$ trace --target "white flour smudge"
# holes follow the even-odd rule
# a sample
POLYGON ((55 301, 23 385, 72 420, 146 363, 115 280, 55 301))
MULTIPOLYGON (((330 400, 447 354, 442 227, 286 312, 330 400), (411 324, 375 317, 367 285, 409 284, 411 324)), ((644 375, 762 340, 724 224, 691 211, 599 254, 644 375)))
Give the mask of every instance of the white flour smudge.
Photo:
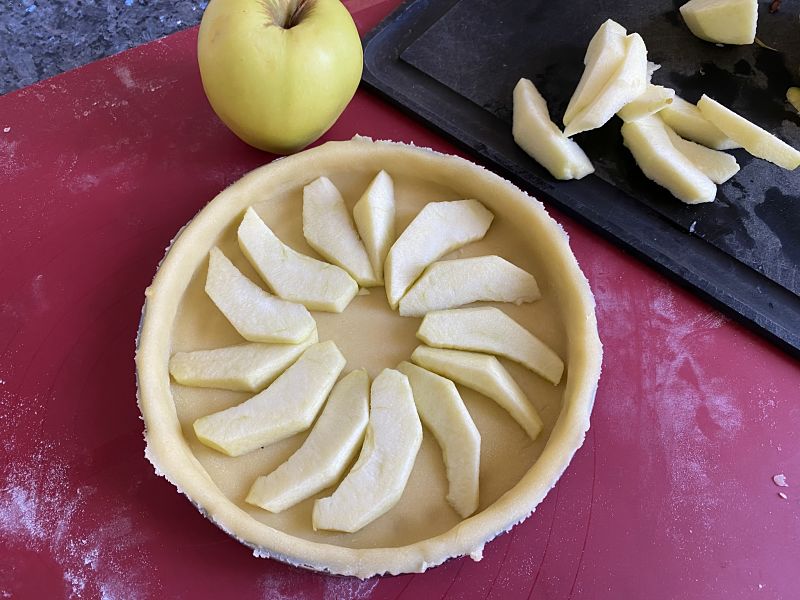
POLYGON ((620 378, 621 373, 608 383, 611 401, 606 407, 614 421, 631 425, 619 427, 619 434, 648 454, 642 458, 645 477, 654 468, 666 468, 670 495, 665 503, 671 513, 664 516, 670 535, 681 536, 681 522, 687 519, 698 520, 706 528, 713 526, 713 509, 719 505, 718 492, 713 488, 711 476, 716 468, 716 448, 721 441, 730 440, 742 429, 743 412, 736 404, 728 382, 710 372, 705 356, 714 332, 728 320, 714 311, 679 311, 674 292, 667 288, 643 285, 635 289, 626 288, 623 283, 606 279, 601 275, 594 287, 597 298, 599 322, 608 346, 617 348, 620 354, 612 359, 632 372, 630 378, 620 378), (644 321, 631 322, 630 315, 644 312, 650 316, 644 321), (641 382, 641 386, 629 383, 628 379, 641 382))
POLYGON ((122 65, 118 65, 114 67, 114 72, 122 84, 128 89, 134 89, 137 87, 136 83, 133 78, 130 69, 126 66, 122 65))
POLYGON ((338 577, 330 576, 325 578, 325 584, 323 592, 323 600, 364 600, 370 596, 372 592, 378 584, 380 578, 376 577, 365 580, 360 580, 354 577, 338 577))
MULTIPOLYGON (((99 509, 93 502, 97 489, 91 486, 72 487, 68 476, 70 467, 61 448, 53 443, 40 445, 32 455, 18 457, 3 473, 0 482, 0 534, 9 546, 23 548, 51 559, 62 569, 66 592, 70 598, 99 597, 109 600, 135 600, 142 597, 141 584, 152 579, 153 567, 138 549, 143 540, 135 531, 125 506, 117 506, 113 515, 106 519, 99 518, 91 511, 99 509), (85 524, 96 519, 98 523, 90 531, 85 524)), ((39 405, 36 399, 16 398, 20 402, 39 405)), ((14 450, 15 439, 6 440, 6 450, 14 450)), ((6 405, 11 394, 4 394, 2 405, 6 405)))
POLYGON ((308 573, 297 568, 280 566, 275 572, 264 575, 259 582, 260 596, 266 600, 292 600, 298 597, 299 591, 309 584, 309 577, 318 578, 322 583, 322 600, 366 600, 370 596, 380 580, 377 576, 367 580, 361 580, 357 578, 308 573))

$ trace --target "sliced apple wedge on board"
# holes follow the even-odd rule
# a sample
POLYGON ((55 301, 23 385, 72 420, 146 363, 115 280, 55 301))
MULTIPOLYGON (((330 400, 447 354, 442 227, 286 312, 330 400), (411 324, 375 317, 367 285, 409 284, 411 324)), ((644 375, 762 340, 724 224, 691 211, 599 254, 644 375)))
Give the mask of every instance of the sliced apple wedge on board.
POLYGON ((738 148, 738 144, 731 139, 705 117, 697 106, 676 95, 672 103, 659 111, 658 116, 682 138, 693 141, 713 149, 722 150, 738 148))
POLYGON ((384 369, 372 382, 369 419, 364 443, 357 462, 331 496, 315 501, 312 515, 312 525, 315 530, 320 529, 342 531, 351 533, 359 530, 390 510, 400 499, 414 465, 422 440, 422 426, 415 406, 411 388, 407 377, 396 370, 384 369))
POLYGON ((626 47, 625 39, 627 32, 624 27, 609 18, 599 28, 590 41, 584 59, 585 68, 578 84, 569 102, 563 118, 563 122, 565 126, 598 96, 622 62, 625 55, 626 47))
POLYGON ((313 318, 304 306, 273 296, 245 277, 219 249, 215 247, 210 250, 208 271, 205 286, 206 293, 237 331, 248 341, 259 342, 296 344, 303 341, 317 328, 313 318))
POLYGON ((301 304, 310 309, 331 312, 342 312, 358 292, 358 284, 348 273, 341 268, 299 253, 280 241, 277 237, 252 208, 248 208, 238 230, 238 239, 241 250, 259 274, 275 293, 282 298, 301 304))
POLYGON ((422 209, 394 243, 388 253, 384 269, 384 275, 387 297, 391 308, 396 309, 400 299, 428 265, 450 252, 484 237, 494 217, 478 200, 467 199, 452 201, 432 202, 426 205, 422 209))
POLYGON ((533 441, 537 438, 543 427, 543 423, 537 412, 524 393, 508 372, 494 356, 479 353, 436 348, 420 345, 412 352, 411 361, 417 365, 476 391, 494 401, 506 411, 525 431, 533 441))
POLYGON ((598 95, 568 122, 564 134, 569 137, 582 132, 598 128, 604 125, 622 108, 645 92, 649 82, 647 52, 644 41, 639 34, 634 33, 625 37, 625 54, 621 63, 598 95))
POLYGON ((691 0, 679 8, 684 21, 692 33, 699 38, 714 43, 741 45, 752 44, 755 40, 758 16, 758 0, 691 0))
POLYGON ((481 437, 454 383, 448 379, 405 361, 396 369, 408 377, 417 409, 423 424, 432 432, 442 450, 448 483, 447 500, 461 517, 465 518, 474 513, 478 506, 479 498, 480 445, 481 437))
POLYGON ((629 148, 637 164, 645 175, 654 182, 668 189, 673 196, 688 204, 711 202, 715 199, 717 188, 713 181, 693 164, 690 159, 675 148, 670 140, 665 126, 658 116, 654 115, 623 124, 622 133, 625 146, 629 148))
POLYGON ((194 431, 202 443, 229 456, 238 456, 283 439, 309 428, 346 363, 345 359, 332 340, 313 345, 306 349, 299 359, 262 392, 238 405, 197 419, 194 423, 194 431))
POLYGON ((375 177, 353 208, 353 218, 358 232, 363 242, 376 279, 381 285, 384 281, 384 265, 389 249, 396 239, 394 185, 390 175, 382 170, 375 177))
POLYGON ((513 121, 512 132, 515 142, 530 156, 545 168, 558 180, 580 179, 594 171, 592 164, 578 144, 565 136, 552 121, 545 101, 531 81, 521 78, 515 87, 513 95, 513 121))
POLYGON ((378 282, 363 243, 359 237, 352 219, 338 190, 328 178, 322 176, 304 187, 302 216, 304 237, 311 247, 330 262, 345 270, 363 287, 375 286, 378 282))
POLYGON ((674 147, 691 161, 696 167, 710 178, 715 184, 722 184, 736 174, 740 168, 734 156, 721 151, 715 150, 682 138, 667 126, 666 130, 670 140, 674 147))
POLYGON ((800 151, 791 146, 708 96, 703 95, 697 105, 703 115, 707 119, 752 155, 761 158, 788 170, 793 170, 800 166, 800 151))
POLYGON ((499 256, 490 255, 478 257, 440 261, 431 264, 400 301, 399 312, 401 316, 422 316, 431 311, 452 308, 479 301, 511 302, 517 304, 538 300, 542 296, 534 276, 499 256))
POLYGON ((437 311, 426 314, 416 336, 426 344, 433 347, 455 349, 486 353, 501 356, 519 363, 554 384, 559 384, 563 373, 564 364, 560 357, 538 338, 496 307, 479 307, 437 311))
POLYGON ((323 410, 303 444, 288 460, 268 475, 259 477, 250 489, 245 501, 274 513, 280 512, 336 483, 359 450, 368 421, 369 407, 369 379, 365 370, 358 370, 350 373, 339 381, 332 390, 323 410))
POLYGON ((318 335, 316 329, 305 340, 297 344, 272 344, 248 343, 216 349, 174 353, 169 362, 170 373, 176 382, 185 386, 225 389, 239 391, 257 392, 263 389, 292 364, 308 346, 318 342, 318 335))
POLYGON ((618 115, 625 122, 631 121, 657 113, 673 103, 675 95, 674 90, 658 85, 649 84, 643 94, 619 110, 618 115))

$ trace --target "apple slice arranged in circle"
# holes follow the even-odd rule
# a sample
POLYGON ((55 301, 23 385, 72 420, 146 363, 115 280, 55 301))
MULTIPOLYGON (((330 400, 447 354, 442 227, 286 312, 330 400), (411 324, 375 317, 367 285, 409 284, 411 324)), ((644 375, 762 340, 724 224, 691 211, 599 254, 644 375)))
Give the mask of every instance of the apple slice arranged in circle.
POLYGON ((417 409, 423 424, 430 429, 442 450, 448 483, 447 500, 462 518, 466 518, 477 510, 479 499, 480 435, 454 383, 448 379, 405 361, 396 368, 408 377, 417 409))
POLYGON ((424 207, 398 238, 389 251, 384 268, 384 275, 387 298, 391 307, 396 309, 401 298, 428 265, 450 252, 484 237, 494 217, 479 201, 470 199, 453 201, 431 202, 424 207))
POLYGON ((312 517, 312 525, 315 530, 320 529, 342 531, 351 533, 359 530, 390 510, 400 499, 414 465, 422 440, 422 428, 415 404, 408 378, 397 370, 385 369, 374 379, 371 388, 370 414, 364 443, 357 462, 332 495, 315 501, 312 517))
POLYGON ((358 292, 358 285, 347 272, 336 266, 299 253, 280 241, 252 208, 248 208, 238 230, 238 239, 241 250, 259 274, 279 297, 301 304, 310 309, 337 313, 342 312, 358 292))
POLYGON ((389 249, 396 239, 394 185, 390 176, 383 170, 377 174, 353 209, 353 218, 358 232, 361 237, 378 283, 383 285, 384 279, 384 265, 389 249))
POLYGON ((466 350, 502 356, 523 365, 555 385, 560 382, 564 368, 564 364, 560 357, 539 339, 499 309, 494 307, 480 307, 430 312, 425 316, 416 336, 429 346, 443 348, 466 350))
POLYGON ((449 260, 436 262, 429 266, 418 280, 399 302, 399 313, 403 316, 422 316, 431 311, 453 308, 474 302, 481 301, 511 302, 517 304, 538 300, 541 296, 536 280, 532 275, 501 257, 492 255, 470 258, 449 260))
POLYGON ((363 287, 377 286, 378 281, 375 275, 364 245, 359 237, 352 219, 338 190, 328 178, 322 176, 304 187, 302 216, 304 236, 309 245, 327 260, 345 270, 363 287))
POLYGON ((218 248, 214 247, 210 251, 209 264, 205 286, 206 293, 237 331, 248 341, 292 344, 302 342, 317 328, 313 318, 304 306, 273 296, 244 276, 218 248))
POLYGON ((479 353, 436 348, 420 345, 414 351, 410 359, 413 363, 476 391, 493 400, 506 411, 525 431, 533 441, 537 438, 543 427, 542 421, 536 410, 505 368, 500 363, 496 357, 479 353))
POLYGON ((333 341, 327 341, 310 346, 301 357, 261 393, 238 405, 197 419, 194 423, 194 431, 202 443, 229 456, 238 456, 283 439, 306 429, 310 426, 346 363, 345 359, 333 341))
POLYGON ((280 512, 313 495, 338 481, 357 452, 363 439, 369 416, 369 377, 364 369, 349 373, 335 385, 320 416, 302 446, 284 463, 269 475, 258 477, 245 500, 249 503, 274 513, 280 512))
POLYGON ((188 386, 224 389, 237 391, 258 392, 268 385, 297 359, 307 347, 319 341, 316 329, 305 340, 297 344, 273 344, 247 343, 216 349, 174 353, 169 362, 170 373, 177 383, 188 386))

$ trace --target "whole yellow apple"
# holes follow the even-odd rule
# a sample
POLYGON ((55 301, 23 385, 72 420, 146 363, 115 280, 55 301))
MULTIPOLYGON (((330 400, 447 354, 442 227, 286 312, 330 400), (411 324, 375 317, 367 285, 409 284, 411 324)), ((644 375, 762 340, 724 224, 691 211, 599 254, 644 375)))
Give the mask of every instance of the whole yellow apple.
POLYGON ((363 57, 361 42, 352 17, 339 0, 210 0, 202 19, 198 41, 198 59, 204 90, 215 112, 234 133, 246 142, 260 149, 283 154, 300 150, 318 138, 329 129, 353 97, 362 73, 363 57))

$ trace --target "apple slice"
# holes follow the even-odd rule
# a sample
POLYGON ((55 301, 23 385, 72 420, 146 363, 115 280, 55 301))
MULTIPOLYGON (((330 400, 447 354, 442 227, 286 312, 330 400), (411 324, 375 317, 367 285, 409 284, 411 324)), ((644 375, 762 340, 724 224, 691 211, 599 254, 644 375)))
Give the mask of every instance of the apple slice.
POLYGON ((393 181, 387 173, 382 170, 377 174, 353 209, 353 217, 358 232, 362 239, 376 279, 379 284, 383 284, 383 276, 384 264, 390 247, 396 238, 395 225, 395 205, 393 181))
POLYGON ((705 117, 732 139, 739 144, 752 155, 766 160, 788 170, 793 170, 800 166, 800 152, 775 136, 707 96, 703 95, 698 103, 698 107, 705 117))
POLYGON ((400 499, 414 465, 422 440, 422 426, 415 406, 411 388, 407 377, 395 370, 384 369, 373 382, 371 388, 371 406, 365 440, 357 462, 332 495, 315 502, 312 515, 312 525, 315 530, 321 529, 354 533, 390 510, 400 499))
POLYGON ((443 349, 420 345, 412 352, 411 361, 417 365, 476 391, 494 401, 505 410, 519 424, 533 441, 537 438, 543 427, 543 423, 536 410, 518 385, 496 357, 485 354, 458 350, 443 349))
POLYGON ((309 245, 330 262, 344 269, 363 287, 370 287, 378 284, 364 245, 359 237, 352 219, 338 190, 328 178, 321 177, 304 187, 302 216, 303 222, 303 233, 309 245))
POLYGON ((278 298, 268 293, 244 276, 218 248, 214 246, 209 253, 209 263, 205 287, 206 293, 237 331, 248 341, 295 344, 304 341, 316 328, 316 323, 306 308, 301 305, 278 298))
POLYGON ((670 141, 676 149, 687 157, 696 167, 710 178, 715 184, 722 184, 736 174, 740 169, 735 157, 726 153, 708 148, 699 144, 686 140, 677 135, 671 128, 665 125, 670 141))
POLYGON ((551 120, 546 103, 531 81, 521 78, 515 87, 513 97, 513 124, 512 131, 515 142, 530 156, 545 168, 557 179, 562 180, 579 179, 593 172, 594 168, 586 155, 577 143, 566 137, 551 120))
POLYGON ((644 93, 649 82, 647 52, 644 42, 639 34, 634 33, 625 37, 625 54, 621 63, 596 98, 594 99, 571 119, 565 129, 564 134, 569 137, 582 132, 598 128, 606 123, 623 107, 644 93))
POLYGON ((646 91, 640 96, 619 110, 618 115, 625 122, 631 121, 657 113, 669 105, 673 103, 675 95, 674 90, 659 85, 648 84, 646 91))
POLYGON ((728 137, 723 132, 704 117, 701 111, 693 104, 676 95, 670 105, 663 108, 659 113, 659 117, 682 138, 693 141, 714 149, 721 150, 738 148, 740 146, 728 137))
POLYGON ((335 385, 323 410, 303 444, 290 458, 269 475, 257 477, 246 498, 246 502, 274 513, 280 512, 334 484, 339 480, 361 446, 368 420, 369 388, 369 377, 364 369, 349 373, 335 385))
POLYGON ((474 513, 478 506, 479 498, 480 434, 453 382, 418 366, 404 361, 396 369, 408 377, 416 406, 423 424, 430 429, 442 450, 448 482, 447 500, 461 517, 465 518, 474 513))
POLYGON ((494 217, 478 200, 467 199, 454 201, 430 202, 423 208, 390 248, 384 267, 384 273, 387 296, 390 306, 395 310, 401 298, 428 265, 450 252, 484 237, 494 217))
POLYGON ((570 100, 564 115, 563 122, 565 126, 583 109, 595 100, 622 62, 626 48, 625 37, 627 33, 626 29, 611 19, 607 19, 599 28, 590 41, 583 61, 585 66, 582 76, 570 100))
POLYGON ((711 202, 715 199, 717 188, 711 179, 701 171, 683 154, 674 147, 670 140, 664 123, 656 115, 623 124, 622 133, 625 146, 628 147, 641 170, 648 178, 667 189, 678 199, 688 204, 711 202))
POLYGON ((297 252, 279 240, 272 231, 261 219, 252 208, 248 208, 238 230, 238 239, 241 250, 262 278, 279 297, 302 304, 310 309, 337 313, 342 312, 358 292, 358 285, 347 272, 338 267, 297 252))
POLYGON ((563 374, 564 364, 557 354, 530 332, 500 310, 494 307, 480 307, 430 312, 425 316, 416 336, 428 345, 434 347, 474 351, 502 356, 521 364, 554 384, 558 384, 563 374))
POLYGON ((299 359, 262 392, 240 404, 198 419, 194 423, 195 434, 202 443, 229 456, 238 456, 286 438, 308 428, 313 421, 347 361, 331 340, 310 346, 305 350, 299 359))
POLYGON ((509 302, 520 304, 537 300, 541 297, 537 282, 532 275, 501 257, 492 255, 461 259, 457 259, 435 262, 425 269, 422 275, 400 301, 399 306, 400 315, 416 317, 422 316, 431 311, 452 308, 479 301, 509 302))
POLYGON ((755 41, 758 15, 758 5, 757 0, 691 0, 679 8, 684 21, 692 33, 700 39, 716 43, 742 45, 751 44, 755 41))
POLYGON ((295 361, 307 347, 319 341, 316 329, 305 340, 297 344, 271 344, 249 343, 209 350, 174 353, 169 362, 169 369, 172 376, 177 383, 188 386, 255 392, 262 390, 295 361))
POLYGON ((787 101, 800 113, 800 87, 792 87, 787 90, 786 97, 787 101))

